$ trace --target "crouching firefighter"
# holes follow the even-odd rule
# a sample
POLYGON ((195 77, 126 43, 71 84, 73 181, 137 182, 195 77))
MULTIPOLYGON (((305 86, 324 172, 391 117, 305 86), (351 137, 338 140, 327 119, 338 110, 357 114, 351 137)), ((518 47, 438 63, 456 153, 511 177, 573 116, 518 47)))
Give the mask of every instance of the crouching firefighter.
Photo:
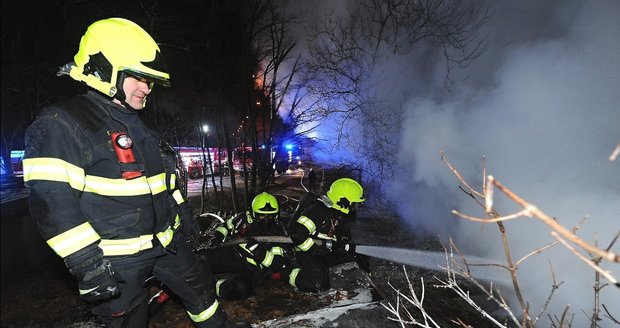
POLYGON ((91 24, 81 39, 79 49, 72 62, 62 67, 59 76, 64 74, 93 88, 87 93, 46 108, 26 132, 26 153, 24 161, 24 179, 30 190, 30 204, 31 214, 48 245, 61 257, 71 273, 76 277, 80 298, 93 304, 92 312, 101 316, 107 327, 146 327, 148 319, 147 292, 144 281, 152 274, 179 296, 190 318, 197 327, 235 327, 220 308, 215 296, 211 273, 207 265, 198 258, 186 241, 197 228, 191 207, 178 188, 175 169, 174 153, 163 141, 159 132, 143 116, 141 112, 154 84, 169 86, 169 75, 163 63, 159 47, 147 32, 131 21, 119 18, 109 18, 91 24))
POLYGON ((279 203, 275 197, 264 191, 253 199, 251 208, 243 212, 234 215, 218 226, 213 233, 212 247, 199 251, 201 258, 208 262, 214 273, 224 275, 216 283, 217 295, 226 300, 237 300, 244 299, 253 295, 256 286, 266 278, 283 268, 285 262, 286 248, 282 245, 259 242, 251 238, 252 236, 271 235, 285 235, 285 229, 279 217, 280 211, 279 203), (244 237, 248 241, 240 244, 216 247, 222 243, 244 237))
MULTIPOLYGON (((357 262, 363 270, 369 271, 369 262, 366 256, 355 254, 355 245, 351 243, 351 226, 356 217, 356 206, 364 202, 362 186, 355 180, 348 178, 340 178, 333 182, 326 194, 309 201, 304 196, 300 201, 300 207, 304 203, 308 203, 307 208, 297 208, 287 228, 294 246, 294 252, 297 265, 286 268, 281 272, 281 279, 287 280, 289 284, 302 291, 317 292, 330 288, 329 271, 330 266, 353 261, 357 262)), ((311 192, 303 196, 313 195, 311 192)))

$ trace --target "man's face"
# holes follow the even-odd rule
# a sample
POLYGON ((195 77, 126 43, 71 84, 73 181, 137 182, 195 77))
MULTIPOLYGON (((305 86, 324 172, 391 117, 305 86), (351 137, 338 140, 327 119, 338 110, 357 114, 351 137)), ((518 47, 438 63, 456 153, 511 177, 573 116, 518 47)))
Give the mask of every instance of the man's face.
POLYGON ((123 90, 126 96, 126 103, 130 105, 134 110, 140 110, 144 108, 146 102, 146 98, 151 91, 153 83, 143 78, 135 76, 129 75, 125 79, 123 85, 123 90))

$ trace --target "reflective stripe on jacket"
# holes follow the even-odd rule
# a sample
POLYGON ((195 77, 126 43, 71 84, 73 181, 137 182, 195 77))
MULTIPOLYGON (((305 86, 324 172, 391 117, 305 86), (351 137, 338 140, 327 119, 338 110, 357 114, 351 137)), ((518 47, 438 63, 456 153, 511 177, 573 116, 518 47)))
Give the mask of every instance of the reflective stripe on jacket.
POLYGON ((332 220, 337 214, 335 210, 327 207, 320 202, 316 202, 304 210, 296 221, 292 221, 289 226, 289 233, 296 252, 302 252, 306 254, 318 255, 327 252, 326 248, 318 245, 314 242, 314 238, 326 240, 335 240, 335 228, 332 224, 332 220))
POLYGON ((156 129, 148 126, 135 110, 127 109, 94 92, 89 93, 47 108, 26 131, 26 151, 24 161, 24 181, 30 189, 30 204, 32 217, 36 221, 42 235, 58 255, 64 258, 96 242, 106 256, 132 255, 153 247, 155 237, 162 246, 169 244, 179 223, 176 205, 185 201, 175 187, 174 158, 162 150, 160 136, 156 129), (142 171, 142 176, 129 180, 124 179, 121 175, 121 165, 111 143, 111 132, 126 132, 133 141, 132 150, 137 162, 128 167, 142 171))

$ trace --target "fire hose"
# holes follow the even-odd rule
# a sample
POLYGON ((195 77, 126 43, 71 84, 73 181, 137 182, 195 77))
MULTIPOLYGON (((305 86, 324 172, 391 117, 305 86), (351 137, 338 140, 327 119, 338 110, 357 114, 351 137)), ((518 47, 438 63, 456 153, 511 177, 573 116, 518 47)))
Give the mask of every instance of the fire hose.
MULTIPOLYGON (((488 266, 493 260, 468 255, 465 258, 466 262, 453 257, 443 252, 383 246, 356 245, 354 252, 358 254, 364 255, 378 259, 414 267, 443 272, 448 269, 448 263, 450 263, 449 269, 458 274, 460 272, 478 279, 508 286, 511 284, 508 272, 497 266, 488 266)), ((254 241, 268 243, 293 244, 292 240, 288 237, 284 236, 254 236, 247 238, 242 238, 226 241, 220 246, 230 246, 254 241)), ((331 241, 319 239, 313 239, 315 243, 320 246, 327 242, 331 241)))

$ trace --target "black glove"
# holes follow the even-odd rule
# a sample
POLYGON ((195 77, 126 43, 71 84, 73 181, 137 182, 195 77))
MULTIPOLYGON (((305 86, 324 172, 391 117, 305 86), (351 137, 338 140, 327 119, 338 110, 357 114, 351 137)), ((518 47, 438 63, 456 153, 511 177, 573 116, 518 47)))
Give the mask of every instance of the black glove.
POLYGON ((193 248, 195 247, 200 233, 200 228, 198 222, 195 218, 191 204, 189 202, 185 202, 179 205, 179 215, 181 223, 181 231, 193 248))
POLYGON ((103 251, 94 243, 68 256, 64 260, 66 265, 70 271, 78 280, 78 286, 81 298, 89 302, 106 299, 121 293, 117 282, 122 280, 119 275, 114 272, 109 261, 103 258, 103 251))
POLYGON ((202 248, 213 248, 218 247, 223 243, 224 239, 222 236, 222 234, 216 231, 214 232, 208 232, 208 233, 204 235, 203 241, 204 247, 202 248))
POLYGON ((98 267, 91 271, 87 271, 78 282, 80 297, 87 302, 91 302, 108 299, 120 294, 120 289, 117 281, 123 281, 118 274, 114 272, 109 261, 104 259, 98 267))

